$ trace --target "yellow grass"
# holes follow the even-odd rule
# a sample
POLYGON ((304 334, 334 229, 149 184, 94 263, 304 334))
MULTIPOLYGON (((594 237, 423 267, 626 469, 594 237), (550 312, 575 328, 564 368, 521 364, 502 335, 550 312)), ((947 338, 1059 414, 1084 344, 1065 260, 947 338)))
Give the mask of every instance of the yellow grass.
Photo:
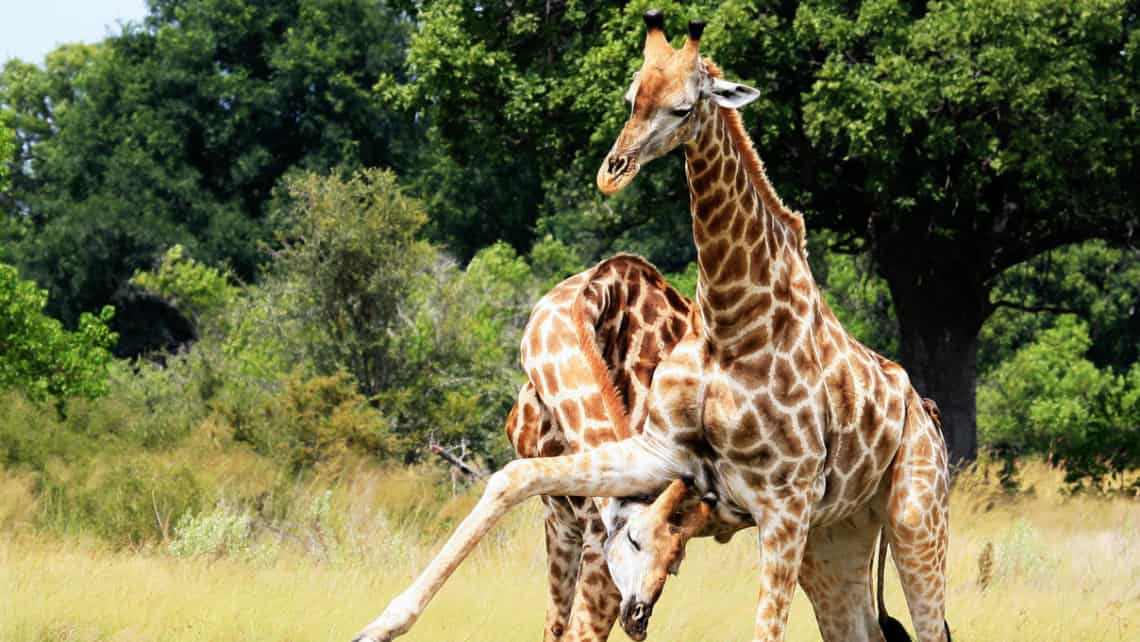
MULTIPOLYGON (((169 556, 162 548, 116 552, 92 541, 45 539, 45 535, 15 522, 16 507, 26 504, 27 481, 7 476, 0 485, 0 640, 220 640, 347 640, 409 582, 434 549, 405 532, 369 533, 367 546, 334 562, 320 560, 285 547, 268 559, 245 561, 229 557, 186 559, 169 556)), ((1066 498, 1057 492, 1058 474, 1036 465, 1023 475, 1037 492, 1010 501, 976 479, 960 483, 954 498, 948 617, 957 641, 1124 641, 1140 639, 1140 505, 1129 499, 1066 498), (987 542, 993 545, 992 581, 984 591, 978 587, 978 559, 987 542)), ((447 585, 406 640, 413 641, 533 641, 541 638, 545 593, 539 505, 533 501, 507 519, 447 585)), ((651 623, 650 640, 716 641, 748 639, 756 589, 754 531, 745 531, 723 547, 708 539, 692 543, 679 577, 671 580, 651 623)), ((338 487, 334 508, 359 529, 389 501, 419 501, 416 479, 364 471, 355 482, 338 487)), ((819 640, 809 604, 800 594, 794 606, 789 640, 819 640)), ((893 570, 889 571, 888 604, 895 615, 908 622, 893 570)), ((453 517, 471 505, 471 495, 443 504, 442 514, 453 517)))

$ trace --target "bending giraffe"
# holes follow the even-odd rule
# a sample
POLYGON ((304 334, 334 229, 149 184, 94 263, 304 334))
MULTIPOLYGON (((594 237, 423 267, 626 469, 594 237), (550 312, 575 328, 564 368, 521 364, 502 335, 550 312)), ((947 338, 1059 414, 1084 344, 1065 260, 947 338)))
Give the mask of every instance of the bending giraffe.
MULTIPOLYGON (((520 458, 544 457, 577 452, 639 433, 646 417, 650 381, 658 364, 688 331, 691 302, 671 287, 651 264, 636 255, 617 255, 557 285, 536 304, 522 336, 521 361, 528 378, 506 422, 507 436, 520 458)), ((603 556, 604 526, 594 502, 582 497, 542 497, 547 509, 545 529, 550 591, 543 639, 581 642, 605 640, 618 616, 620 595, 611 578, 603 556)))
MULTIPOLYGON (((482 498, 429 566, 357 639, 386 642, 407 631, 438 587, 493 524, 511 507, 533 495, 626 497, 658 492, 676 478, 690 479, 699 492, 713 491, 721 500, 706 532, 755 524, 760 532, 759 599, 753 630, 753 640, 782 641, 795 583, 804 584, 826 640, 880 640, 883 634, 876 617, 868 578, 875 537, 885 530, 920 642, 940 642, 950 637, 944 621, 949 478, 943 439, 902 368, 864 347, 845 332, 819 294, 803 252, 803 221, 779 201, 734 110, 756 97, 755 90, 723 80, 714 66, 699 56, 700 23, 693 23, 684 49, 674 50, 665 39, 660 12, 649 12, 644 62, 628 93, 633 114, 597 176, 601 191, 612 194, 628 184, 643 164, 684 144, 699 268, 697 310, 688 333, 658 367, 650 387, 647 416, 641 434, 574 454, 512 462, 492 476, 482 498)), ((607 564, 622 595, 621 622, 640 640, 656 598, 636 563, 647 554, 646 527, 660 515, 635 502, 611 501, 602 506, 607 564)))

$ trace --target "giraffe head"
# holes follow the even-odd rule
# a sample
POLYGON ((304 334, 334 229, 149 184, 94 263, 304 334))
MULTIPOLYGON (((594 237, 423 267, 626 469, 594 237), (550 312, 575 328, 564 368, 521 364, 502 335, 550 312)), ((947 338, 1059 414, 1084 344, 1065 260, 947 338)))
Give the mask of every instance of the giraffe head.
POLYGON ((661 594, 667 575, 676 574, 683 559, 685 547, 689 539, 701 532, 709 520, 714 500, 698 497, 683 480, 676 480, 649 506, 634 512, 609 533, 605 546, 605 556, 610 573, 622 596, 620 620, 623 629, 634 640, 644 640, 653 606, 661 594))
POLYGON ((715 106, 736 109, 754 100, 760 95, 757 90, 738 83, 727 81, 714 74, 699 53, 699 42, 705 26, 701 21, 690 21, 686 41, 682 49, 674 49, 667 40, 664 31, 664 16, 659 10, 654 9, 645 13, 644 18, 648 28, 643 53, 644 61, 624 97, 631 107, 631 114, 617 140, 602 164, 597 175, 598 188, 606 195, 614 194, 630 183, 642 165, 669 152, 682 144, 694 142, 715 106))

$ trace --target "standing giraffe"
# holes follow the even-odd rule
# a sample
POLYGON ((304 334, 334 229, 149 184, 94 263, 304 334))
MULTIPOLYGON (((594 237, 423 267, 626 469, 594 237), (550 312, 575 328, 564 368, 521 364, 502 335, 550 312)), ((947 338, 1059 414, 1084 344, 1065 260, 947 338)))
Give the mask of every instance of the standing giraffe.
MULTIPOLYGON (((859 344, 844 331, 818 292, 803 252, 803 218, 785 208, 769 183, 735 110, 756 97, 757 91, 722 79, 715 67, 698 54, 702 23, 692 23, 684 49, 674 50, 665 39, 661 12, 648 12, 644 63, 627 94, 633 113, 598 174, 601 191, 612 194, 627 185, 643 164, 684 144, 699 268, 697 307, 689 331, 653 375, 642 433, 572 454, 514 461, 492 476, 483 495, 425 571, 356 639, 387 642, 407 631, 439 587, 484 534, 509 508, 534 495, 628 497, 659 492, 676 479, 689 479, 698 492, 714 491, 720 500, 708 531, 752 523, 759 527, 760 591, 752 639, 782 641, 796 581, 810 596, 825 640, 882 640, 868 579, 875 538, 884 526, 920 642, 950 640, 944 619, 949 479, 944 441, 902 368, 859 344)), ((662 514, 637 502, 609 501, 602 506, 607 564, 622 595, 621 623, 634 639, 643 639, 655 594, 645 592, 639 564, 651 538, 645 528, 662 514)))
MULTIPOLYGON (((506 422, 507 436, 520 458, 547 457, 587 449, 639 433, 646 417, 650 381, 658 364, 688 331, 691 302, 670 286, 653 266, 640 257, 622 254, 609 259, 560 283, 537 303, 524 330, 521 347, 521 362, 528 377, 506 422)), ((612 581, 603 556, 604 526, 594 503, 582 497, 543 497, 547 510, 545 529, 549 576, 549 598, 544 636, 545 641, 605 641, 618 615, 620 595, 612 581)))
MULTIPOLYGON (((948 522, 948 474, 944 441, 902 368, 861 345, 842 328, 819 293, 806 260, 803 217, 785 207, 771 185, 736 110, 759 96, 755 89, 724 80, 715 66, 698 54, 704 23, 692 21, 684 48, 675 51, 665 38, 662 13, 649 11, 643 64, 626 95, 633 113, 598 172, 599 190, 610 195, 628 185, 643 164, 684 144, 699 273, 697 299, 701 323, 695 354, 678 375, 695 376, 700 418, 672 415, 650 416, 652 425, 671 425, 674 440, 690 434, 695 452, 711 447, 720 497, 747 510, 760 528, 762 589, 754 633, 756 640, 781 640, 794 585, 798 579, 813 604, 825 640, 866 640, 880 637, 870 590, 870 561, 882 524, 886 529, 920 641, 939 641, 950 636, 944 621, 945 565, 948 522)), ((687 407, 684 394, 655 408, 670 410, 687 407)), ((661 380, 665 389, 674 378, 671 372, 661 380)))

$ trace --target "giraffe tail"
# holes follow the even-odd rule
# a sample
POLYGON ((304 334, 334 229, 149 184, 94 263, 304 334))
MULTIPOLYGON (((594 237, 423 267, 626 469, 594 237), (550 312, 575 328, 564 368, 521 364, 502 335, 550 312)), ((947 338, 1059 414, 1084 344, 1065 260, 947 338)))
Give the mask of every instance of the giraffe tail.
POLYGON ((878 621, 886 642, 911 642, 911 638, 901 623, 887 613, 884 598, 885 567, 887 550, 887 540, 884 526, 880 533, 878 549, 877 586, 878 621))

